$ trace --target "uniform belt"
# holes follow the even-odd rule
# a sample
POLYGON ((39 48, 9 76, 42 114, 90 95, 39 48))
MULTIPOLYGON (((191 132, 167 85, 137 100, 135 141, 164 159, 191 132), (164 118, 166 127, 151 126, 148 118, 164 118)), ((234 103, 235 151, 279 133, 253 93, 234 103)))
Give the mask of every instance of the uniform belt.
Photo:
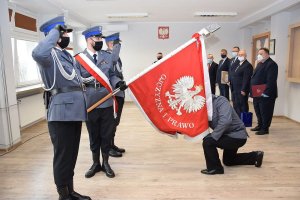
POLYGON ((99 82, 98 84, 94 85, 96 84, 86 84, 86 87, 98 89, 97 88, 103 87, 102 86, 99 82))
POLYGON ((60 93, 64 93, 76 91, 83 91, 83 89, 81 87, 77 86, 67 86, 69 87, 64 87, 51 90, 51 95, 55 95, 60 93))

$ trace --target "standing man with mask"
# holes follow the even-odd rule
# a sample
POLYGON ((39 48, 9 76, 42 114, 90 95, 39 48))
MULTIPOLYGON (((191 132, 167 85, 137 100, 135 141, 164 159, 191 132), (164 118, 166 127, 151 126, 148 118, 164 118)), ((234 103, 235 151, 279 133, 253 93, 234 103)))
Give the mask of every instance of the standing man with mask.
POLYGON ((232 58, 230 60, 230 64, 228 74, 229 81, 231 94, 231 99, 233 103, 234 101, 233 94, 233 90, 231 82, 232 80, 232 74, 235 69, 236 69, 239 64, 238 55, 238 53, 240 49, 238 46, 234 46, 232 49, 231 55, 232 53, 232 58))
MULTIPOLYGON (((113 178, 115 175, 108 162, 109 156, 108 154, 111 144, 112 137, 115 126, 113 99, 110 98, 88 113, 88 120, 86 123, 89 134, 90 143, 90 147, 92 154, 93 163, 89 170, 86 172, 85 177, 88 178, 92 177, 102 169, 106 174, 107 177, 113 178), (102 154, 102 168, 100 162, 100 149, 102 154)), ((106 76, 112 86, 119 85, 123 82, 117 77, 116 77, 112 70, 112 60, 110 55, 106 51, 101 50, 103 45, 102 37, 102 27, 96 26, 85 30, 82 34, 85 36, 87 47, 80 55, 90 60, 90 65, 100 69, 106 76)), ((108 90, 100 83, 82 66, 82 76, 87 88, 87 105, 89 107, 108 94, 108 90)))
POLYGON ((211 93, 214 94, 215 94, 216 82, 216 77, 218 68, 218 64, 213 61, 214 58, 212 54, 208 54, 207 59, 208 66, 209 70, 210 83, 211 87, 211 93))
POLYGON ((237 46, 233 47, 231 54, 232 52, 232 59, 231 57, 230 62, 229 75, 230 73, 230 72, 234 71, 237 66, 238 66, 239 62, 238 58, 238 54, 240 50, 241 49, 237 46))
POLYGON ((69 53, 65 49, 68 45, 70 40, 68 33, 73 29, 67 29, 63 16, 59 16, 46 22, 40 27, 40 31, 44 33, 46 37, 39 43, 32 53, 32 57, 38 64, 43 82, 46 88, 51 94, 47 115, 48 127, 50 136, 54 149, 53 165, 54 179, 59 196, 59 200, 69 200, 73 199, 88 200, 92 198, 80 195, 74 191, 73 182, 74 170, 77 158, 81 133, 82 121, 85 121, 87 116, 86 109, 85 95, 80 76, 80 67, 69 53))
POLYGON ((251 96, 253 97, 253 101, 254 107, 258 122, 258 125, 254 128, 250 130, 257 131, 255 135, 263 135, 269 133, 269 128, 271 124, 276 99, 278 95, 277 92, 278 64, 272 60, 269 55, 269 50, 266 48, 261 48, 258 52, 257 61, 258 63, 253 73, 251 80, 251 96), (258 86, 262 86, 263 91, 259 97, 255 95, 256 91, 253 91, 254 87, 258 86))
POLYGON ((250 82, 253 71, 253 66, 249 63, 247 59, 247 55, 245 50, 240 50, 238 54, 238 57, 239 63, 231 73, 231 79, 232 95, 233 107, 240 118, 242 112, 248 112, 249 110, 248 100, 250 89, 250 82))
POLYGON ((230 64, 230 61, 228 57, 227 56, 227 51, 226 49, 222 49, 221 52, 221 58, 222 58, 219 63, 219 66, 217 72, 216 81, 217 81, 220 92, 220 95, 226 97, 229 101, 229 91, 228 80, 222 80, 222 73, 223 75, 227 74, 227 79, 228 77, 228 72, 230 64))
POLYGON ((163 58, 163 54, 160 52, 158 52, 157 55, 157 60, 152 63, 155 63, 161 59, 163 58))
MULTIPOLYGON (((120 80, 124 81, 123 71, 122 68, 122 62, 119 56, 121 46, 120 33, 114 33, 114 34, 107 36, 105 39, 108 48, 107 51, 112 55, 113 65, 113 71, 118 78, 120 78, 120 80)), ((115 135, 118 124, 119 125, 122 112, 124 103, 125 96, 125 92, 124 91, 120 91, 115 95, 116 101, 117 99, 118 109, 117 116, 115 120, 116 122, 116 126, 113 133, 111 144, 111 148, 109 151, 109 155, 113 157, 121 157, 123 152, 124 153, 125 153, 125 149, 117 147, 115 144, 115 135)))

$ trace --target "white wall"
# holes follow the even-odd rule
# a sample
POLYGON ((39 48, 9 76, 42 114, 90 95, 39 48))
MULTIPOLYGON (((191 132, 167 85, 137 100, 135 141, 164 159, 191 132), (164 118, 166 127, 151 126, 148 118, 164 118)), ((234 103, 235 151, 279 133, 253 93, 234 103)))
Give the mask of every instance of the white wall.
POLYGON ((0 148, 7 148, 16 143, 20 141, 20 135, 18 115, 16 96, 15 85, 14 86, 15 80, 13 68, 12 50, 10 37, 11 33, 8 15, 8 2, 5 0, 0 0, 0 63, 0 148))
POLYGON ((27 97, 26 97, 19 99, 18 105, 20 121, 20 125, 22 128, 27 126, 37 121, 37 120, 44 119, 45 117, 45 108, 43 104, 43 94, 41 93, 39 94, 34 95, 27 97))
MULTIPOLYGON (((129 25, 129 30, 126 32, 121 32, 121 39, 123 40, 121 54, 124 67, 124 74, 127 80, 128 80, 141 71, 153 63, 156 59, 157 52, 161 52, 165 55, 176 49, 178 47, 188 41, 194 33, 199 31, 209 24, 199 23, 134 23, 129 25), (170 34, 170 38, 165 40, 158 39, 157 32, 158 26, 169 26, 170 34)), ((223 23, 220 30, 217 31, 214 36, 206 40, 207 51, 214 54, 216 62, 220 59, 220 49, 227 48, 230 52, 232 47, 239 42, 235 35, 237 30, 237 23, 223 23)))

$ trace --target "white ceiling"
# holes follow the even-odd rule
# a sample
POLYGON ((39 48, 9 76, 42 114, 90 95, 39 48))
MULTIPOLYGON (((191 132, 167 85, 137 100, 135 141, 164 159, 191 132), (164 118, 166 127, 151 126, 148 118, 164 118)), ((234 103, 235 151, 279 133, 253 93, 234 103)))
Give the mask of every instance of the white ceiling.
POLYGON ((49 15, 54 15, 63 14, 72 21, 75 22, 75 26, 88 26, 103 23, 117 23, 140 22, 240 22, 247 19, 255 14, 274 7, 282 5, 286 2, 289 2, 289 5, 294 5, 300 2, 297 0, 218 0, 9 0, 10 5, 15 5, 36 14, 49 15), (195 17, 194 13, 198 11, 221 12, 236 12, 239 14, 234 17, 195 17), (106 16, 107 14, 124 13, 141 13, 141 12, 150 14, 148 18, 140 18, 130 19, 126 18, 118 19, 111 19, 106 16))

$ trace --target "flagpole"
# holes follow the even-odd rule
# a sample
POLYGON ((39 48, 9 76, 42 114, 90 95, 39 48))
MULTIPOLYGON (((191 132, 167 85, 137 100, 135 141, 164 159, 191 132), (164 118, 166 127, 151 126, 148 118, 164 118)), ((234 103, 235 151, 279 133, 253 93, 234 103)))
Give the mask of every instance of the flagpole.
POLYGON ((104 97, 88 108, 87 110, 88 114, 90 112, 104 102, 113 96, 120 91, 120 88, 115 89, 113 92, 112 92, 108 94, 104 97))

